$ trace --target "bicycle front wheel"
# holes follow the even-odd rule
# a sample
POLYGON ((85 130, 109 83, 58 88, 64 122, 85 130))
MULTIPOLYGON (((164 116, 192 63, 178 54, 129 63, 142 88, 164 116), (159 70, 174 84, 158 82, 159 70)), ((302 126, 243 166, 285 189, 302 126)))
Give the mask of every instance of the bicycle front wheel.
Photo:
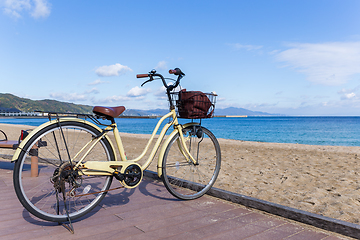
POLYGON ((187 200, 195 199, 205 194, 212 186, 215 182, 220 170, 221 160, 221 153, 219 144, 215 136, 207 129, 201 126, 190 126, 183 129, 183 135, 185 139, 187 147, 197 163, 195 163, 187 157, 182 147, 179 132, 174 136, 166 148, 162 164, 162 179, 167 190, 174 196, 180 199, 187 200))
POLYGON ((90 147, 83 149, 86 144, 100 134, 100 131, 92 126, 83 122, 69 121, 61 121, 61 128, 57 122, 46 127, 37 132, 25 145, 20 154, 17 160, 14 168, 13 179, 15 191, 19 200, 26 209, 35 216, 44 220, 56 222, 63 222, 68 220, 68 213, 71 220, 81 217, 95 208, 106 195, 105 191, 109 189, 112 181, 112 176, 86 176, 78 173, 80 171, 74 171, 73 167, 78 159, 84 157, 83 162, 90 161, 109 161, 114 160, 114 154, 110 144, 106 138, 102 138, 86 156, 85 154, 90 147), (35 160, 38 162, 38 171, 34 174, 34 167, 31 167, 35 160), (81 153, 74 159, 79 152, 81 153))

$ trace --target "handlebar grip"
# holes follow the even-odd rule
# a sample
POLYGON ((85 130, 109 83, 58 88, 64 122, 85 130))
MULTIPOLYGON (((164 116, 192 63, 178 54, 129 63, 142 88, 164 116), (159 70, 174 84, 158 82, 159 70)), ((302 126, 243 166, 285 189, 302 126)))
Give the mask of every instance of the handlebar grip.
POLYGON ((149 74, 137 74, 136 77, 139 78, 144 78, 149 77, 149 74))
POLYGON ((176 68, 172 70, 171 68, 169 71, 169 73, 172 74, 179 76, 179 75, 184 76, 186 75, 178 68, 176 68))

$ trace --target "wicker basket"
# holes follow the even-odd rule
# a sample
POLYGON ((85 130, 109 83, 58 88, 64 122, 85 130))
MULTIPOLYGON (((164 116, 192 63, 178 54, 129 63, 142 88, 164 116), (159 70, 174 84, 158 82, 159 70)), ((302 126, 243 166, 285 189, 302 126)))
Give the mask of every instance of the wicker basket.
POLYGON ((172 102, 176 109, 177 115, 179 118, 194 119, 210 118, 213 117, 215 108, 216 98, 217 95, 213 93, 205 93, 198 91, 186 91, 185 89, 179 92, 175 92, 171 93, 171 98, 172 102))

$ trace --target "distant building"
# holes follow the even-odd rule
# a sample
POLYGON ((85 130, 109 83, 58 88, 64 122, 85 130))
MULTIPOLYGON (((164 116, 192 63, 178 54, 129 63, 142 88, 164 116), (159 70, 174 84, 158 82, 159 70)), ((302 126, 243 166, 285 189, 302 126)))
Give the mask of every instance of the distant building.
POLYGON ((0 107, 0 113, 20 113, 21 111, 15 108, 8 108, 0 107))
POLYGON ((0 116, 4 116, 8 117, 11 116, 39 116, 39 114, 38 113, 30 112, 23 112, 15 108, 8 108, 0 107, 0 116))

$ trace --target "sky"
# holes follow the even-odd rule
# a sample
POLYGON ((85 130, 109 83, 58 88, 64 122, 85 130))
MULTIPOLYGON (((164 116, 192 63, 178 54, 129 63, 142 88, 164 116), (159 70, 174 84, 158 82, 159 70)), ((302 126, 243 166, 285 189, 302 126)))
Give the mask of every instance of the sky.
POLYGON ((143 1, 137 0, 128 1, 114 0, 105 1, 83 0, 0 0, 0 93, 9 93, 34 100, 51 99, 79 104, 107 106, 124 106, 130 109, 144 109, 167 108, 165 92, 160 81, 155 81, 140 87, 144 79, 137 79, 136 74, 147 73, 153 69, 167 77, 172 77, 167 70, 179 67, 186 75, 181 82, 181 88, 206 92, 215 91, 218 95, 216 108, 239 107, 251 110, 278 114, 316 116, 360 116, 360 0, 244 0, 202 1, 184 0, 180 1, 162 0, 143 1))

